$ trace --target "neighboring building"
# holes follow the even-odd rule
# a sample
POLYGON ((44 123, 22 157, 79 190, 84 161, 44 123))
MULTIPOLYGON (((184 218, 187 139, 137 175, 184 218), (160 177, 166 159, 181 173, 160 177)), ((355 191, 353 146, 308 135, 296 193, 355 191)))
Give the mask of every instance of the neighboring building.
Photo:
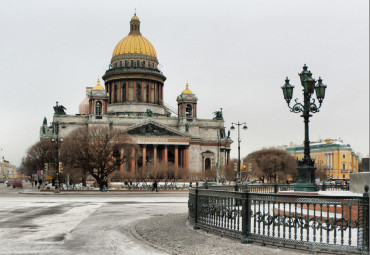
POLYGON ((365 158, 362 158, 361 164, 360 165, 359 172, 369 172, 369 157, 365 158))
POLYGON ((1 159, 0 160, 0 178, 3 179, 10 179, 15 178, 17 177, 16 166, 11 164, 11 163, 3 158, 1 159))
MULTIPOLYGON (((311 158, 315 160, 315 165, 318 170, 324 170, 328 177, 332 179, 349 180, 350 173, 354 173, 358 172, 359 158, 354 152, 350 145, 342 142, 342 140, 326 139, 319 142, 310 142, 310 152, 311 158)), ((292 142, 288 148, 286 145, 285 149, 288 153, 292 155, 298 159, 302 159, 304 155, 304 145, 294 145, 292 142)))
MULTIPOLYGON (((130 21, 130 33, 118 43, 114 50, 110 65, 103 77, 105 89, 98 80, 96 87, 86 87, 86 97, 79 106, 79 114, 73 115, 66 115, 62 106, 56 106, 53 118, 53 123, 59 122, 59 137, 65 137, 75 129, 86 126, 98 126, 119 128, 126 130, 130 137, 140 145, 140 151, 135 157, 135 162, 127 162, 121 166, 121 171, 133 171, 138 167, 150 165, 155 166, 160 161, 166 163, 172 163, 177 167, 181 167, 193 172, 199 172, 216 167, 218 151, 220 156, 220 166, 230 165, 230 149, 231 139, 225 136, 224 120, 221 111, 216 111, 214 119, 199 119, 197 103, 198 99, 186 83, 186 88, 177 98, 177 109, 172 108, 163 101, 165 89, 164 84, 166 78, 158 68, 158 61, 156 52, 152 44, 140 34, 140 19, 135 14, 130 21), (171 118, 171 114, 178 115, 171 118)), ((48 138, 52 136, 55 130, 44 122, 40 134, 41 138, 48 138)), ((121 150, 114 153, 122 153, 121 150)))

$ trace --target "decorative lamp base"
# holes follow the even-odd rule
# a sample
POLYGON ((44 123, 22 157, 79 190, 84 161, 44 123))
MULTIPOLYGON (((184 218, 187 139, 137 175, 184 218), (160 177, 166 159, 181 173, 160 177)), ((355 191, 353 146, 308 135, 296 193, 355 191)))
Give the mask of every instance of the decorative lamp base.
POLYGON ((298 168, 297 166, 298 174, 298 181, 294 188, 294 191, 304 191, 309 192, 318 191, 318 187, 315 183, 315 172, 316 168, 314 166, 306 164, 302 161, 298 161, 298 168))

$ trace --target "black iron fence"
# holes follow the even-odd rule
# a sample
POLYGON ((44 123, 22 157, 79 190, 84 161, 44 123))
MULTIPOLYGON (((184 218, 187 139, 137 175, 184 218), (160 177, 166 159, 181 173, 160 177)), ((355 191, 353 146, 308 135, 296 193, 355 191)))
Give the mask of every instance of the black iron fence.
MULTIPOLYGON (((247 190, 254 193, 277 193, 281 191, 294 191, 294 185, 292 184, 251 184, 253 185, 237 184, 239 185, 235 185, 213 186, 203 186, 204 188, 222 190, 227 190, 240 191, 247 190)), ((317 187, 317 191, 345 191, 349 190, 349 184, 333 184, 327 185, 329 184, 319 185, 317 187)))
POLYGON ((258 185, 250 185, 248 190, 241 190, 242 186, 217 186, 190 188, 188 205, 189 213, 189 221, 194 224, 194 228, 200 228, 218 232, 222 235, 226 235, 241 239, 243 243, 255 242, 295 248, 308 249, 313 252, 318 251, 364 253, 368 254, 369 248, 369 199, 368 186, 364 196, 335 196, 284 194, 276 194, 276 186, 263 188, 258 185))

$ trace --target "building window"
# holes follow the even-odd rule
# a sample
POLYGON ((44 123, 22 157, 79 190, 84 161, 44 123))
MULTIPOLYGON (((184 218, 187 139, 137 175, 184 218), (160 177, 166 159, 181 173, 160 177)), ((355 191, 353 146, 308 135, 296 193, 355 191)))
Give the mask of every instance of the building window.
POLYGON ((99 101, 97 101, 96 104, 96 112, 95 110, 96 115, 101 115, 102 113, 102 103, 99 101))
POLYGON ((122 95, 122 101, 125 102, 126 100, 126 83, 123 84, 122 95))
POLYGON ((146 102, 149 102, 149 83, 146 87, 146 102))
POLYGON ((134 62, 135 61, 131 60, 131 67, 134 67, 134 62))
POLYGON ((210 158, 206 158, 205 160, 205 164, 204 165, 205 169, 203 170, 210 170, 211 168, 211 159, 210 158))
POLYGON ((113 68, 117 68, 117 63, 115 63, 117 62, 113 63, 113 68))
POLYGON ((142 66, 145 67, 145 61, 142 61, 142 66))
POLYGON ((343 158, 344 160, 345 156, 343 153, 343 158))
POLYGON ((122 61, 119 62, 119 67, 122 67, 122 61))
POLYGON ((148 67, 150 67, 150 61, 148 61, 148 67))
POLYGON ((139 102, 141 102, 141 86, 138 82, 136 85, 136 100, 139 102))
POLYGON ((128 65, 128 60, 125 60, 125 67, 128 67, 129 63, 128 65))
POLYGON ((118 100, 117 101, 118 97, 118 86, 116 85, 114 85, 114 102, 115 104, 118 100))
POLYGON ((140 60, 137 60, 137 67, 140 67, 140 60))
POLYGON ((345 174, 343 174, 343 179, 345 179, 345 174))
POLYGON ((342 165, 342 169, 345 170, 346 168, 346 164, 344 162, 342 165))

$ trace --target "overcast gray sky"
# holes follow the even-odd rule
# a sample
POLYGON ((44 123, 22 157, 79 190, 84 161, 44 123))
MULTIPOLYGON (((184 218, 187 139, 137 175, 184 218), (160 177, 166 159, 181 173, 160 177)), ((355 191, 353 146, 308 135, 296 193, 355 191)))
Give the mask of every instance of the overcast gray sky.
MULTIPOLYGON (((311 1, 291 0, 201 1, 102 1, 0 0, 0 46, 1 96, 0 155, 18 165, 29 147, 39 140, 39 129, 44 116, 51 122, 55 100, 66 106, 68 115, 78 113, 78 106, 85 96, 85 86, 95 86, 97 78, 102 76, 107 68, 115 46, 129 31, 129 23, 135 8, 141 21, 141 32, 155 47, 162 71, 167 78, 165 83, 164 98, 169 105, 176 106, 176 98, 185 88, 186 80, 198 99, 198 118, 213 118, 212 113, 222 107, 226 126, 230 127, 232 122, 247 122, 248 130, 241 133, 241 156, 265 147, 294 143, 301 144, 304 139, 303 121, 299 114, 290 113, 283 98, 281 88, 287 75, 296 87, 293 96, 303 100, 298 74, 305 62, 317 80, 320 75, 328 88, 322 109, 310 119, 310 141, 328 138, 341 138, 364 156, 369 155, 369 0, 317 0, 311 1)), ((237 158, 237 132, 233 132, 232 156, 237 158)))

